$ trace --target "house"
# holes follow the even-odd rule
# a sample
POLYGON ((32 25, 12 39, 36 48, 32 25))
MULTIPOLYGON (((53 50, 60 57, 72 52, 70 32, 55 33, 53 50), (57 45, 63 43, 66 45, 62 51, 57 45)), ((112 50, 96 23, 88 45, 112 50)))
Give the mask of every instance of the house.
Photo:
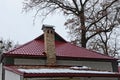
POLYGON ((52 80, 77 80, 118 80, 120 76, 120 73, 118 73, 118 66, 117 59, 111 57, 92 51, 86 49, 81 47, 76 46, 70 43, 63 39, 60 35, 56 33, 53 27, 54 26, 44 25, 43 25, 42 29, 44 33, 42 35, 27 43, 18 47, 19 48, 14 49, 3 54, 1 59, 1 63, 0 67, 2 80, 52 80))

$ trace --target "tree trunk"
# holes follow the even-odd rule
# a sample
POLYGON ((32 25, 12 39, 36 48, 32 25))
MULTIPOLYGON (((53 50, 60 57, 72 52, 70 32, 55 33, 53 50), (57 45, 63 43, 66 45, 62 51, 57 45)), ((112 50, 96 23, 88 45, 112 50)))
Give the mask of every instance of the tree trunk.
POLYGON ((108 52, 107 42, 103 45, 105 45, 104 54, 109 55, 108 52))
POLYGON ((86 33, 83 29, 82 31, 81 39, 81 43, 82 47, 86 48, 86 42, 87 44, 86 37, 86 33))
POLYGON ((81 10, 80 16, 80 20, 81 26, 80 26, 82 31, 81 32, 81 46, 85 48, 86 48, 86 44, 87 42, 86 37, 86 33, 85 20, 84 10, 81 10))

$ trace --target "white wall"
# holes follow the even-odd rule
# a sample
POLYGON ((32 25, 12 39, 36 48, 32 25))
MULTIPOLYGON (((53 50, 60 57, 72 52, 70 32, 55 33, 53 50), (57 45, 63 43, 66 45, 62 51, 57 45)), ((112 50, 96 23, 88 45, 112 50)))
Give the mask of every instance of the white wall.
POLYGON ((0 65, 0 80, 2 80, 2 62, 0 65))
POLYGON ((20 80, 20 75, 17 74, 7 70, 5 70, 5 80, 20 80))

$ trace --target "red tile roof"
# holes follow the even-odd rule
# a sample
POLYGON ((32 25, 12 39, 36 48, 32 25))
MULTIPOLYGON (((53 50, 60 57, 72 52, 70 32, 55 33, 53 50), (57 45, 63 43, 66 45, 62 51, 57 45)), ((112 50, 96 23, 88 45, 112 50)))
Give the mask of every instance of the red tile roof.
MULTIPOLYGON (((116 59, 96 52, 92 51, 89 50, 81 47, 78 47, 74 45, 67 42, 56 33, 55 35, 56 37, 55 43, 56 49, 56 55, 57 57, 72 58, 83 58, 87 59, 85 58, 89 59, 87 58, 92 59, 116 59)), ((21 46, 17 48, 5 53, 4 55, 7 56, 27 56, 25 57, 29 56, 40 57, 45 57, 43 53, 44 51, 44 46, 43 35, 41 35, 41 36, 21 46)))

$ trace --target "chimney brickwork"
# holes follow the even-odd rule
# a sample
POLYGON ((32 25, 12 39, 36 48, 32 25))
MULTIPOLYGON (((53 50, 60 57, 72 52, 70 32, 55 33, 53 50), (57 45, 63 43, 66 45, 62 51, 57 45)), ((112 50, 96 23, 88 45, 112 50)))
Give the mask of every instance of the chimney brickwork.
POLYGON ((44 25, 43 24, 42 29, 44 32, 44 44, 45 48, 44 46, 45 50, 46 56, 47 57, 46 64, 52 66, 56 65, 56 58, 55 45, 55 36, 54 31, 55 33, 53 26, 50 26, 46 25, 48 26, 44 25))

